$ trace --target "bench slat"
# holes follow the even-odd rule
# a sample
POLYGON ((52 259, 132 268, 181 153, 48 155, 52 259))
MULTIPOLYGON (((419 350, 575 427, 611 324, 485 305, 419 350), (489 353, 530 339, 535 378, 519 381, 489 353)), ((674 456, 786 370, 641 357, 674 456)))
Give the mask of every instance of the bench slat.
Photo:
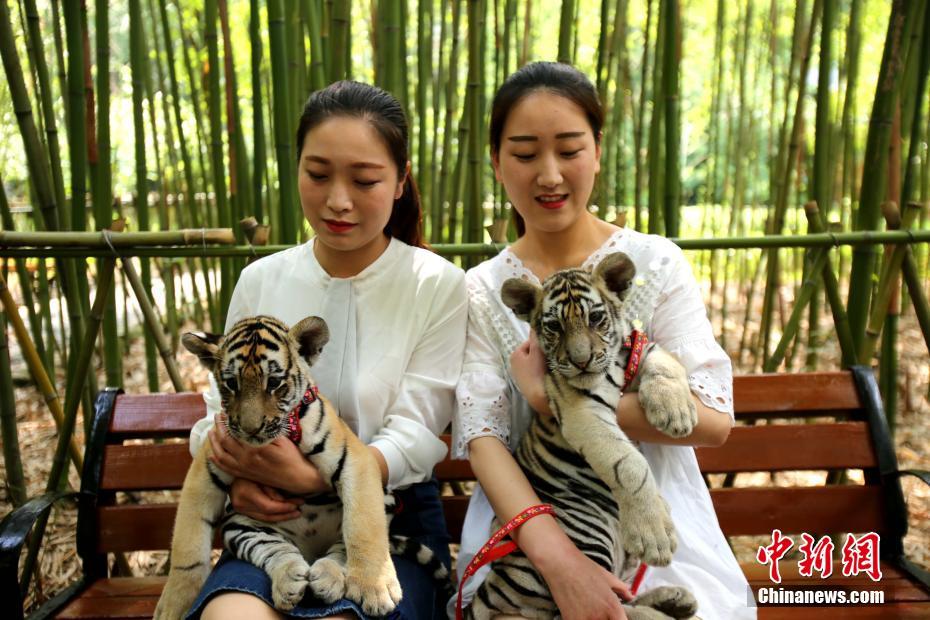
POLYGON ((734 404, 737 417, 789 417, 802 417, 816 415, 839 415, 862 407, 852 374, 848 372, 817 372, 798 374, 762 374, 734 376, 734 404))
MULTIPOLYGON (((701 470, 706 473, 806 470, 877 467, 877 463, 865 422, 844 422, 830 424, 772 425, 733 428, 726 444, 719 448, 704 448, 696 451, 701 470)), ((101 487, 105 490, 179 489, 191 461, 186 443, 156 445, 111 445, 106 447, 101 487), (151 467, 151 463, 158 463, 159 467, 151 467)), ((468 461, 446 459, 436 466, 435 474, 441 481, 465 481, 475 479, 468 461)), ((443 439, 448 444, 449 436, 444 434, 443 439)))
MULTIPOLYGON (((882 563, 883 579, 877 584, 865 576, 845 577, 836 573, 827 579, 799 577, 796 561, 781 561, 779 565, 784 585, 812 585, 846 590, 857 589, 880 589, 885 592, 885 604, 880 607, 850 606, 842 608, 842 617, 865 618, 923 618, 930 612, 930 594, 910 582, 904 573, 886 562, 882 563)), ((119 618, 150 618, 167 577, 118 578, 98 580, 66 607, 57 617, 70 620, 86 619, 100 616, 109 617, 109 611, 119 618)), ((797 618, 823 618, 828 611, 826 607, 761 607, 758 612, 761 620, 793 620, 797 618)), ((768 579, 768 567, 754 562, 747 562, 740 565, 755 590, 764 585, 771 585, 768 579)))
POLYGON ((205 416, 206 408, 202 394, 194 392, 175 394, 121 394, 116 399, 114 415, 110 425, 110 441, 120 440, 126 437, 187 437, 194 423, 205 416))
POLYGON ((761 471, 809 470, 877 467, 877 462, 866 422, 842 422, 829 424, 786 424, 739 427, 733 428, 725 444, 718 448, 699 448, 696 452, 701 471, 705 473, 719 473, 761 471))
MULTIPOLYGON (((843 416, 861 407, 852 376, 849 372, 817 372, 800 374, 743 375, 734 377, 734 399, 736 414, 739 418, 829 415, 843 416)), ((191 392, 178 394, 123 394, 117 397, 116 410, 110 429, 112 438, 141 437, 187 436, 192 425, 204 416, 206 410, 201 394, 191 392)))
MULTIPOLYGON (((844 486, 797 488, 736 488, 711 490, 711 495, 724 535, 767 535, 777 528, 786 534, 851 532, 884 531, 880 487, 844 486)), ((176 509, 176 504, 151 504, 109 506, 98 508, 101 535, 97 549, 102 552, 167 549, 170 545, 171 530, 176 509)), ((454 540, 459 540, 468 501, 468 496, 446 496, 443 500, 448 529, 454 540)))
POLYGON ((122 445, 109 445, 105 447, 105 454, 101 480, 101 489, 111 491, 177 489, 182 486, 184 478, 192 460, 187 442, 170 444, 122 445))
MULTIPOLYGON (((98 540, 97 551, 102 553, 115 552, 166 550, 170 547, 171 535, 177 507, 174 503, 157 504, 105 506, 98 508, 98 519, 100 535, 98 540)), ((469 498, 468 496, 444 496, 442 501, 448 529, 454 541, 459 541, 469 498)), ((213 541, 214 549, 221 546, 218 535, 213 541)))
POLYGON ((742 488, 712 489, 711 495, 720 525, 725 535, 769 535, 776 528, 787 534, 798 534, 804 532, 821 535, 839 532, 884 532, 885 528, 882 507, 882 491, 880 487, 843 485, 820 487, 742 488))

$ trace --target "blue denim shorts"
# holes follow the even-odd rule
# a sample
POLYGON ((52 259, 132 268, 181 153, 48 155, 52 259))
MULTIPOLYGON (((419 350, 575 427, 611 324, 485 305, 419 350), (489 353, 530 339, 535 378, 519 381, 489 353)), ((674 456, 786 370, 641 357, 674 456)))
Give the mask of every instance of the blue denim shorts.
MULTIPOLYGON (((435 479, 393 492, 401 511, 393 516, 390 533, 414 538, 430 548, 446 566, 450 567, 449 540, 439 493, 439 486, 435 479)), ((188 620, 199 618, 205 606, 214 596, 227 592, 241 592, 253 594, 273 607, 270 579, 264 571, 247 562, 236 559, 225 550, 219 561, 210 574, 187 616, 188 620)), ((401 603, 387 618, 391 620, 428 620, 446 618, 445 600, 434 584, 432 576, 413 561, 394 556, 394 565, 404 594, 401 603)), ((368 618, 357 604, 345 598, 330 604, 321 601, 308 589, 302 601, 285 616, 295 618, 323 618, 352 611, 361 619, 368 618)))

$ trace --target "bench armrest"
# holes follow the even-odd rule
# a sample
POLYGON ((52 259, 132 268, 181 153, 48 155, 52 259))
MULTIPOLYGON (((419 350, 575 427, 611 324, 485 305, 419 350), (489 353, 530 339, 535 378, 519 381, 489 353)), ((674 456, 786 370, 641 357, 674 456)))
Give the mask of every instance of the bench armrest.
POLYGON ((26 538, 36 522, 52 505, 64 499, 79 499, 92 498, 92 495, 84 492, 61 491, 52 492, 33 498, 5 516, 0 523, 0 591, 5 592, 11 601, 17 601, 9 609, 12 618, 23 618, 21 603, 23 592, 20 586, 18 573, 19 559, 26 538))

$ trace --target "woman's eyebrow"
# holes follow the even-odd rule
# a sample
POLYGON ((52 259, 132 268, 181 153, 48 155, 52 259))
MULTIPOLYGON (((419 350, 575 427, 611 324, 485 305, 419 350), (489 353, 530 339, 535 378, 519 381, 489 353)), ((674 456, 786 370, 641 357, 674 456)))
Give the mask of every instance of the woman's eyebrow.
MULTIPOLYGON (((368 162, 363 161, 359 162, 353 162, 350 167, 358 169, 382 169, 386 166, 375 162, 368 162)), ((315 155, 305 155, 303 160, 328 165, 332 162, 327 158, 315 155)))
MULTIPOLYGON (((539 137, 531 135, 517 135, 508 137, 508 141, 517 142, 523 142, 538 141, 539 137)), ((584 136, 586 132, 582 131, 575 131, 571 132, 565 132, 556 134, 555 139, 563 139, 576 138, 584 136)))

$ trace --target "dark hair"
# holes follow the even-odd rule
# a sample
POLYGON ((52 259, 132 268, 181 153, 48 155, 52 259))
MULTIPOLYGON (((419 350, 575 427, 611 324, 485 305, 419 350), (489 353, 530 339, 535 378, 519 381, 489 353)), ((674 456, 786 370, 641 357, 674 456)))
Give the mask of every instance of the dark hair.
MULTIPOLYGON (((394 96, 379 87, 343 79, 311 94, 306 103, 300 118, 296 134, 297 158, 298 164, 307 133, 327 119, 337 116, 353 117, 369 121, 382 138, 398 170, 399 177, 404 174, 409 157, 409 141, 408 124, 402 106, 394 96)), ((392 212, 384 231, 388 235, 415 247, 427 247, 422 235, 422 216, 419 193, 412 175, 408 173, 401 197, 394 201, 392 212)))
MULTIPOLYGON (((504 124, 509 113, 520 100, 536 91, 544 90, 563 97, 579 106, 584 113, 591 127, 596 145, 600 142, 601 132, 604 121, 604 112, 595 87, 583 72, 566 63, 540 61, 528 64, 519 69, 508 77, 499 88, 493 100, 490 119, 490 147, 492 154, 497 154, 500 149, 504 124)), ((525 224, 522 217, 513 209, 512 214, 518 235, 522 236, 525 231, 525 224)))

